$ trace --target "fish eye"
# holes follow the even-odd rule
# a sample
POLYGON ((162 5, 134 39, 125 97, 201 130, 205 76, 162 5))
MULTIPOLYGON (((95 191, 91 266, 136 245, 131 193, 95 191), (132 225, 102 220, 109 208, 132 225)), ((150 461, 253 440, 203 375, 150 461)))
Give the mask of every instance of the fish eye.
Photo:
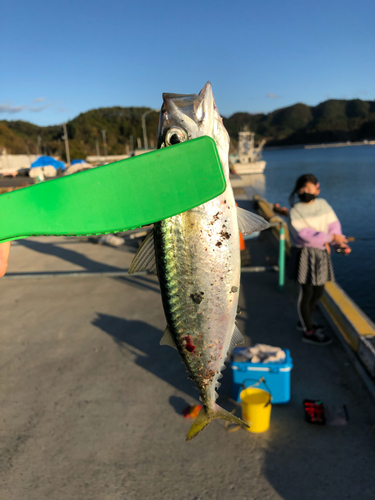
POLYGON ((165 142, 166 146, 169 146, 184 142, 188 140, 188 136, 186 131, 182 128, 178 127, 170 127, 172 128, 168 129, 165 135, 165 142))

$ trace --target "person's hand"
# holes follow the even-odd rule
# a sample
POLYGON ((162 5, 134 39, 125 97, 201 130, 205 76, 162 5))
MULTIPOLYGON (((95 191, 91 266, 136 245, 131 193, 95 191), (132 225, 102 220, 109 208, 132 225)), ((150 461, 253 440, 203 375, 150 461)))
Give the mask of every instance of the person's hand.
POLYGON ((10 248, 11 242, 7 242, 0 244, 0 278, 3 277, 6 272, 8 263, 10 248))
POLYGON ((332 243, 336 244, 336 245, 340 246, 348 242, 345 236, 340 234, 333 234, 332 237, 332 243))

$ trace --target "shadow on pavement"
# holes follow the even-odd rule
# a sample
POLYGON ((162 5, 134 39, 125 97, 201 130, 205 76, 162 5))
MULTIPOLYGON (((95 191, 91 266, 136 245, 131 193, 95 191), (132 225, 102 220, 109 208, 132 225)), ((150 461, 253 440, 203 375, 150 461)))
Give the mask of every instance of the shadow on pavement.
MULTIPOLYGON (((26 239, 18 241, 18 244, 43 254, 54 256, 83 268, 89 272, 123 272, 125 269, 106 264, 102 262, 98 262, 87 257, 81 253, 73 250, 60 247, 51 243, 44 243, 31 240, 26 239)), ((114 277, 114 279, 124 282, 138 289, 146 289, 158 293, 160 293, 159 285, 155 280, 146 276, 138 275, 134 276, 129 276, 114 277)), ((49 274, 54 275, 57 271, 43 271, 42 274, 49 274)), ((70 270, 65 272, 61 272, 58 274, 69 274, 70 270)), ((39 272, 31 273, 30 274, 35 274, 36 277, 39 273, 39 272)))
POLYGON ((188 407, 191 404, 183 398, 178 396, 172 396, 169 398, 169 402, 177 414, 181 415, 183 410, 188 407))
POLYGON ((128 277, 124 277, 124 276, 113 278, 119 281, 123 281, 127 284, 129 284, 136 288, 140 290, 144 288, 157 293, 160 294, 160 290, 158 282, 154 280, 147 277, 147 276, 136 274, 138 275, 133 275, 128 277))
MULTIPOLYGON (((291 401, 285 405, 273 405, 270 430, 253 438, 262 442, 264 449, 263 473, 269 482, 284 500, 352 499, 374 499, 372 465, 375 461, 375 441, 372 429, 375 421, 373 417, 374 405, 353 367, 347 363, 345 354, 337 338, 330 347, 312 346, 301 342, 301 334, 296 331, 297 314, 295 302, 291 288, 279 293, 277 274, 257 273, 242 278, 242 297, 249 319, 240 325, 251 338, 254 344, 259 342, 290 349, 294 366, 291 375, 291 401), (349 424, 343 427, 315 426, 304 421, 303 402, 305 398, 320 399, 327 404, 347 405, 349 412, 349 424)), ((320 316, 319 323, 324 322, 320 316)))
POLYGON ((18 240, 18 244, 40 253, 54 256, 83 268, 91 272, 98 271, 119 271, 123 269, 100 262, 95 261, 76 251, 65 248, 49 243, 44 243, 28 239, 18 240))
POLYGON ((97 318, 93 321, 93 325, 99 328, 107 334, 111 336, 122 352, 131 352, 135 357, 135 363, 143 368, 196 400, 198 400, 199 394, 194 388, 194 383, 188 379, 188 375, 178 353, 170 347, 166 346, 160 346, 159 342, 164 332, 144 322, 131 320, 101 313, 97 313, 97 318))

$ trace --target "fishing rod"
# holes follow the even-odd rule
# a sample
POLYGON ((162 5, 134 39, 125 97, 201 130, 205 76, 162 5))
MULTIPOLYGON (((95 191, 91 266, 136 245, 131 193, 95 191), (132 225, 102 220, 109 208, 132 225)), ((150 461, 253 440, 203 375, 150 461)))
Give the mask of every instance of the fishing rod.
MULTIPOLYGON (((289 209, 285 207, 281 207, 279 203, 275 203, 272 208, 274 212, 274 213, 285 216, 286 218, 289 214, 289 209)), ((362 241, 374 241, 375 238, 359 238, 351 236, 346 237, 347 241, 347 242, 362 241)), ((351 249, 347 247, 345 248, 337 248, 334 252, 339 253, 346 255, 350 253, 351 253, 351 249)), ((279 225, 281 223, 275 223, 275 225, 279 225)))
MULTIPOLYGON (((335 249, 335 252, 341 254, 346 255, 352 252, 351 248, 347 246, 348 247, 339 247, 335 249)), ((374 239, 372 238, 358 238, 349 236, 349 237, 346 238, 348 242, 361 241, 374 241, 374 239)))
POLYGON ((374 241, 375 237, 363 238, 351 237, 347 237, 347 240, 351 242, 356 241, 374 241))

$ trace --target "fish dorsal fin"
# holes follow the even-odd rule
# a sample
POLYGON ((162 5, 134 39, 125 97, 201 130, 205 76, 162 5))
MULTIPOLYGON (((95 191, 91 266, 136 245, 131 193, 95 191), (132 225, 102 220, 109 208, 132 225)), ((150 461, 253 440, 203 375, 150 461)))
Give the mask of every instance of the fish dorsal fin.
POLYGON ((250 234, 256 231, 260 231, 266 229, 270 227, 268 222, 262 217, 256 214, 241 208, 237 206, 237 212, 239 231, 243 234, 250 234))
POLYGON ((155 254, 154 237, 154 233, 152 229, 146 237, 141 246, 134 257, 128 272, 130 274, 134 274, 138 272, 145 271, 147 270, 152 273, 157 274, 155 254))
POLYGON ((238 344, 243 342, 244 340, 244 338, 242 334, 236 325, 235 325, 229 346, 227 354, 228 355, 232 352, 233 348, 238 344))
POLYGON ((161 339, 159 343, 161 345, 168 345, 172 347, 177 350, 177 347, 174 339, 170 330, 168 326, 167 326, 161 339))

